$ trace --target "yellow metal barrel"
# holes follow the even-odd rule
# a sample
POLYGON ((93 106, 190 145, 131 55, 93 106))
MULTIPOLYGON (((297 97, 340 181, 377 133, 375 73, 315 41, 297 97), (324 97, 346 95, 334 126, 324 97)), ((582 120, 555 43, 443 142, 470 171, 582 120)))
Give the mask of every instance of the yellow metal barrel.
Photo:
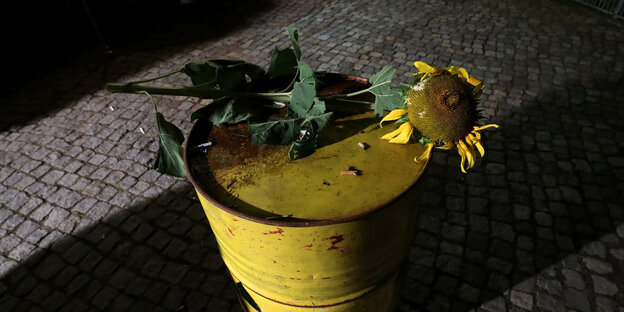
POLYGON ((392 311, 398 299, 399 272, 411 245, 420 187, 417 182, 427 164, 412 161, 423 150, 419 144, 395 145, 379 139, 387 130, 378 128, 376 119, 370 114, 361 114, 337 119, 332 125, 323 131, 318 149, 308 157, 293 161, 287 160, 288 147, 264 146, 252 147, 244 126, 214 127, 200 122, 195 125, 188 139, 185 158, 189 174, 218 243, 224 261, 238 286, 240 298, 247 310, 267 312, 302 311, 392 311), (210 141, 215 142, 205 153, 193 151, 192 147, 210 141), (362 171, 362 176, 344 175, 342 171, 351 167, 362 171))

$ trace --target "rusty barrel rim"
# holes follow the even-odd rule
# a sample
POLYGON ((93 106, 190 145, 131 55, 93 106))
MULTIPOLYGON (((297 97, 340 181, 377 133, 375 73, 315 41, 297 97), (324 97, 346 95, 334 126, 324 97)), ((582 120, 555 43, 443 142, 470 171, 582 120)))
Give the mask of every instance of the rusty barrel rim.
MULTIPOLYGON (((285 221, 266 219, 252 216, 233 209, 213 198, 197 181, 193 176, 192 172, 189 165, 189 154, 190 142, 194 142, 194 137, 199 127, 203 126, 201 123, 210 124, 209 121, 198 119, 194 123, 184 143, 184 163, 188 178, 197 192, 212 204, 217 207, 231 214, 244 219, 262 224, 286 227, 311 227, 329 225, 344 223, 356 220, 363 218, 380 210, 396 201, 412 189, 421 179, 428 167, 430 158, 426 160, 422 170, 414 181, 406 190, 400 193, 391 200, 365 212, 353 215, 348 217, 325 220, 297 220, 285 221)), ((352 80, 369 81, 360 77, 341 74, 337 74, 341 77, 352 80)))

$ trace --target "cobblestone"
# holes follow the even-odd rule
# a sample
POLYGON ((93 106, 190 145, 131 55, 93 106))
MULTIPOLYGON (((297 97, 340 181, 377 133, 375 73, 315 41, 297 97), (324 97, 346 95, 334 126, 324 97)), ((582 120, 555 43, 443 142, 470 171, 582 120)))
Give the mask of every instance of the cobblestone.
MULTIPOLYGON (((0 306, 9 311, 71 310, 166 311, 240 311, 234 289, 191 185, 148 169, 157 146, 152 109, 140 95, 110 95, 101 88, 105 82, 146 79, 181 66, 189 60, 212 57, 244 59, 266 67, 273 45, 285 46, 284 26, 296 25, 300 30, 304 60, 315 69, 369 76, 387 63, 397 68, 396 82, 408 82, 414 70, 410 63, 419 59, 436 66, 460 65, 487 83, 482 98, 484 123, 499 122, 500 130, 483 132, 487 155, 466 176, 456 173, 460 158, 453 152, 435 151, 424 179, 425 192, 401 292, 400 311, 622 311, 624 283, 620 275, 624 258, 624 213, 622 209, 624 169, 622 119, 624 66, 622 22, 569 1, 482 1, 478 3, 392 0, 388 1, 368 0, 358 4, 341 1, 275 1, 219 3, 216 9, 203 6, 172 8, 160 27, 133 13, 133 25, 148 24, 125 35, 104 32, 120 45, 112 57, 104 57, 100 50, 87 50, 55 67, 37 69, 37 79, 24 79, 16 72, 3 96, 0 116, 0 306), (203 24, 215 34, 196 28, 203 24)), ((158 97, 159 109, 186 133, 191 125, 183 121, 202 104, 188 99, 158 97)))

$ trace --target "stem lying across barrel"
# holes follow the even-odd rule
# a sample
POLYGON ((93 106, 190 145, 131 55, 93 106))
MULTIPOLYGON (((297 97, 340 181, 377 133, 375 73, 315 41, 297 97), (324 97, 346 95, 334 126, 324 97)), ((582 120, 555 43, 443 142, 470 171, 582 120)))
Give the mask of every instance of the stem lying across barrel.
POLYGON ((110 83, 106 85, 106 90, 112 93, 140 93, 147 92, 150 94, 179 96, 190 96, 202 98, 238 97, 243 98, 260 98, 280 102, 290 102, 291 98, 291 92, 285 93, 258 93, 212 89, 208 89, 201 87, 189 87, 175 88, 165 87, 145 86, 132 83, 110 83))
MULTIPOLYGON (((178 88, 150 86, 145 86, 134 83, 110 83, 106 85, 106 90, 112 93, 120 93, 141 94, 146 92, 150 94, 180 96, 191 96, 201 98, 207 98, 214 99, 224 97, 251 98, 263 99, 283 103, 289 103, 292 98, 292 92, 266 93, 244 92, 238 91, 211 89, 207 89, 195 86, 178 88)), ((370 92, 373 86, 365 89, 351 93, 318 97, 322 101, 333 100, 335 104, 349 106, 357 105, 364 106, 369 109, 373 102, 358 100, 349 100, 348 98, 370 92)))

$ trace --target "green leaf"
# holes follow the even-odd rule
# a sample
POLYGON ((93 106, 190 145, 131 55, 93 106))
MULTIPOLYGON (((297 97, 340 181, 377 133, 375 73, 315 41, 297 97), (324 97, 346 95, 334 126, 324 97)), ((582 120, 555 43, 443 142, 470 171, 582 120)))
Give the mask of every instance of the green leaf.
POLYGON ((404 103, 404 98, 399 90, 390 88, 388 86, 387 90, 383 89, 379 89, 375 92, 371 92, 375 94, 375 101, 373 105, 373 108, 377 116, 382 116, 384 111, 391 111, 397 109, 402 108, 404 103))
POLYGON ((293 49, 289 48, 282 50, 278 50, 276 46, 272 54, 271 62, 269 68, 267 72, 269 78, 273 78, 290 75, 295 75, 297 70, 297 58, 293 49))
POLYGON ((232 90, 247 91, 252 89, 257 82, 264 78, 265 74, 264 70, 255 64, 247 63, 243 61, 221 60, 207 60, 199 62, 191 62, 186 64, 182 71, 189 76, 194 86, 199 86, 202 88, 210 89, 214 88, 218 85, 219 89, 226 90, 232 90), (246 81, 250 78, 250 82, 246 81))
POLYGON ((369 82, 371 83, 371 92, 372 92, 377 88, 381 87, 385 85, 389 85, 396 71, 395 69, 388 65, 378 72, 373 75, 369 78, 369 82))
POLYGON ((314 85, 313 86, 316 88, 318 84, 317 81, 315 74, 311 67, 306 63, 302 61, 298 61, 299 75, 299 79, 301 83, 314 85))
POLYGON ((405 100, 402 89, 400 88, 390 88, 390 82, 394 75, 396 70, 390 66, 386 66, 381 70, 370 77, 369 82, 371 83, 370 92, 375 95, 375 103, 373 104, 373 108, 377 116, 382 116, 385 110, 392 110, 402 108, 405 100))
POLYGON ((317 133, 327 126, 333 115, 333 114, 334 113, 330 112, 329 113, 319 114, 321 115, 310 116, 304 119, 299 125, 303 125, 307 123, 311 123, 314 128, 317 132, 317 133))
POLYGON ((425 145, 431 143, 432 141, 431 139, 425 136, 422 136, 419 140, 419 142, 423 145, 425 145))
POLYGON ((316 91, 314 85, 298 82, 294 84, 291 96, 291 101, 288 106, 295 116, 296 117, 303 118, 309 116, 319 115, 325 112, 325 103, 316 97, 316 91))
POLYGON ((298 30, 294 27, 290 26, 286 28, 289 34, 289 38, 293 47, 295 56, 297 60, 300 60, 301 56, 300 45, 299 47, 298 36, 298 30))
POLYGON ((250 91, 255 84, 260 80, 264 78, 265 73, 262 68, 254 64, 242 62, 244 63, 241 63, 220 67, 217 72, 217 83, 222 90, 250 91), (247 81, 248 77, 251 81, 247 81))
POLYGON ((303 125, 309 122, 317 131, 321 131, 328 123, 331 118, 333 113, 332 112, 315 116, 311 116, 306 118, 297 118, 253 124, 249 124, 248 128, 252 136, 252 144, 255 145, 267 144, 278 145, 284 145, 289 144, 294 140, 298 138, 300 134, 299 131, 303 125))
POLYGON ((298 82, 294 84, 293 90, 291 96, 292 98, 290 104, 288 105, 289 109, 293 112, 296 117, 308 117, 308 112, 314 104, 314 100, 316 96, 316 91, 313 85, 301 83, 298 82))
POLYGON ((185 178, 187 177, 183 159, 183 149, 182 144, 184 140, 184 137, 181 130, 171 123, 165 120, 162 114, 156 111, 159 141, 159 149, 155 160, 152 166, 152 168, 162 173, 178 177, 185 178))
POLYGON ((208 120, 215 125, 232 124, 250 120, 262 113, 262 107, 258 102, 262 100, 254 100, 254 102, 244 99, 226 97, 218 99, 207 105, 197 110, 191 114, 191 121, 198 119, 208 120))
POLYGON ((183 72, 189 76, 194 86, 202 84, 211 84, 216 82, 216 72, 217 68, 206 62, 189 62, 183 67, 183 72))
POLYGON ((314 116, 319 115, 324 113, 326 109, 325 102, 320 100, 319 99, 315 97, 313 100, 314 102, 307 114, 309 116, 314 116))

